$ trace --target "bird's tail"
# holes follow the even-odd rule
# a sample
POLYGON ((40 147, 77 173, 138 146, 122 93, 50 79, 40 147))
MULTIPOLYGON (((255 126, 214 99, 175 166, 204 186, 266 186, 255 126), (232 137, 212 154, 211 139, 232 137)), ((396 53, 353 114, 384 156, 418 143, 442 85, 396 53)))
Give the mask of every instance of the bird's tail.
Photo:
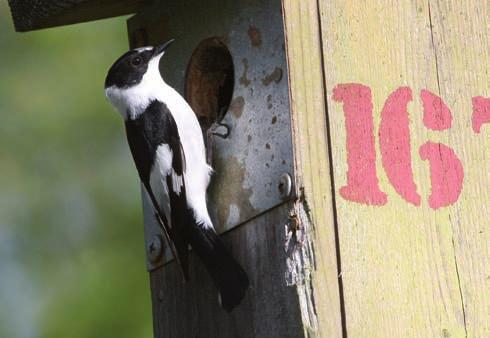
POLYGON ((199 225, 190 230, 189 239, 190 244, 197 254, 210 274, 219 293, 219 297, 221 305, 225 310, 229 312, 241 302, 249 285, 249 280, 247 274, 226 248, 212 227, 208 227, 199 225))

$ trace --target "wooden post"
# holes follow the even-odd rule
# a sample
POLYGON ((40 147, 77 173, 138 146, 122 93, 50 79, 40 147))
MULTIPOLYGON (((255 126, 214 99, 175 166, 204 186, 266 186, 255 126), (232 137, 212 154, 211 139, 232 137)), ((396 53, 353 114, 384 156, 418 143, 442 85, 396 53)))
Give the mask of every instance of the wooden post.
POLYGON ((329 138, 327 126, 327 112, 323 73, 321 38, 318 21, 319 12, 315 1, 291 1, 283 1, 283 7, 288 63, 291 109, 292 130, 294 147, 296 188, 299 199, 296 204, 297 215, 309 214, 306 218, 302 217, 300 226, 308 235, 305 245, 313 248, 315 264, 309 277, 309 293, 315 304, 315 316, 316 324, 310 328, 309 334, 313 336, 326 337, 341 337, 345 334, 343 324, 342 280, 339 278, 340 266, 336 241, 337 230, 334 195, 332 195, 333 183, 331 175, 331 160, 329 156, 329 138))
MULTIPOLYGON (((349 337, 484 337, 490 335, 488 290, 490 202, 489 149, 488 125, 478 135, 471 126, 476 101, 482 115, 484 109, 489 110, 488 51, 488 26, 481 13, 488 13, 488 3, 475 0, 457 1, 322 1, 318 2, 320 37, 318 41, 323 53, 324 81, 328 114, 335 199, 335 216, 338 229, 346 331, 349 337), (367 169, 357 167, 362 159, 373 163, 375 172, 363 171, 359 181, 355 181, 355 171, 367 169), (365 110, 369 113, 361 124, 349 131, 349 124, 365 110), (367 126, 371 123, 375 126, 371 132, 367 126), (356 151, 362 158, 352 158, 356 151)), ((287 20, 294 11, 284 13, 287 20)), ((303 19, 301 28, 307 27, 307 22, 303 19)))

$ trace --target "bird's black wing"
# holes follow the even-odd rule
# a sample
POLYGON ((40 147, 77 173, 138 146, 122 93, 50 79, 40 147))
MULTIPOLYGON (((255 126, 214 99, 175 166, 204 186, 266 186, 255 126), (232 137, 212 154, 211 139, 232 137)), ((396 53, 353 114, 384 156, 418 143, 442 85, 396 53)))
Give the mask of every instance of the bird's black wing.
POLYGON ((134 120, 128 119, 125 124, 128 141, 140 178, 145 187, 162 222, 162 227, 175 246, 174 256, 181 266, 184 278, 188 279, 188 244, 184 230, 192 214, 187 205, 184 179, 185 167, 185 159, 176 123, 173 117, 165 104, 155 100, 147 107, 145 111, 134 120), (171 150, 172 158, 171 162, 172 168, 167 176, 162 178, 162 183, 167 185, 168 196, 170 204, 170 224, 161 207, 154 190, 150 183, 151 172, 157 158, 157 150, 162 146, 166 146, 171 150))
POLYGON ((190 244, 205 266, 219 291, 219 298, 222 306, 225 310, 230 311, 241 302, 250 283, 247 274, 226 248, 212 226, 207 226, 199 223, 187 205, 185 183, 184 179, 185 171, 185 158, 176 123, 167 107, 161 102, 153 101, 137 119, 126 121, 126 127, 129 144, 141 179, 145 186, 161 218, 165 218, 156 199, 155 193, 160 186, 151 186, 157 184, 151 179, 152 171, 159 172, 154 168, 156 161, 164 159, 168 168, 169 153, 171 153, 171 170, 164 170, 166 176, 159 180, 158 184, 166 185, 170 207, 170 227, 167 227, 171 240, 175 246, 174 255, 182 268, 184 278, 188 279, 188 244, 190 244))

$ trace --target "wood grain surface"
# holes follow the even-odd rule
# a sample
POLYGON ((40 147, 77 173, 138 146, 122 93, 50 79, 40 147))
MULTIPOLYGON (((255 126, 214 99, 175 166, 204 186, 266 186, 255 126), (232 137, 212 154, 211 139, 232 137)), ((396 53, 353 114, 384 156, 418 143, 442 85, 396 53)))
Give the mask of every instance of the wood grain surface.
MULTIPOLYGON (((312 266, 311 281, 312 296, 314 300, 317 326, 310 327, 310 334, 325 337, 342 337, 342 316, 341 287, 338 277, 338 263, 337 259, 335 218, 331 176, 330 162, 328 150, 329 146, 322 67, 321 40, 318 22, 319 15, 316 1, 307 1, 285 0, 283 6, 290 89, 291 113, 296 180, 295 186, 297 195, 311 213, 310 219, 300 221, 307 232, 315 253, 314 258, 316 264, 312 266)), ((305 318, 306 326, 310 321, 305 318)), ((301 209, 296 212, 301 215, 301 209)))
MULTIPOLYGON (((490 171, 490 127, 484 125, 479 135, 472 130, 472 96, 489 97, 488 64, 488 2, 475 0, 459 1, 319 1, 330 133, 332 137, 333 175, 335 184, 347 334, 351 337, 490 337, 489 289, 490 171), (338 192, 347 185, 349 145, 343 104, 333 97, 340 84, 354 84, 364 85, 371 92, 376 178, 381 192, 386 193, 386 202, 368 204, 338 192), (442 112, 442 101, 452 114, 450 128, 434 130, 424 120, 424 103, 438 103, 435 111, 442 112), (408 141, 398 134, 388 135, 404 123, 404 103, 408 111, 408 141), (429 91, 442 100, 424 101, 422 90, 429 91), (383 118, 393 120, 381 131, 382 110, 386 113, 383 118), (390 147, 390 142, 400 142, 400 148, 382 153, 390 147), (451 173, 462 174, 462 188, 458 191, 458 175, 452 177, 451 173), (403 189, 412 191, 412 200, 402 193, 403 189), (395 154, 406 150, 406 155, 395 154), (416 195, 421 197, 417 206, 416 195)), ((356 134, 352 136, 350 150, 370 148, 356 142, 356 134)), ((363 188, 365 182, 353 182, 363 188)), ((373 192, 359 191, 371 197, 373 192)))

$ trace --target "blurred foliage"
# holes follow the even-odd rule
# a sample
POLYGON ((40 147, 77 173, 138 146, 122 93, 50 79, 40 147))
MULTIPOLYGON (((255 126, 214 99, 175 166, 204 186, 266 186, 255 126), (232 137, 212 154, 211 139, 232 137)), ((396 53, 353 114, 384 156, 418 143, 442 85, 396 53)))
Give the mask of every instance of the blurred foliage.
POLYGON ((145 267, 142 217, 139 193, 139 183, 125 139, 122 121, 106 100, 103 93, 103 83, 107 69, 117 57, 127 49, 127 40, 125 18, 112 19, 27 33, 15 33, 6 1, 0 1, 0 273, 0 338, 148 337, 152 336, 149 282, 145 267))

